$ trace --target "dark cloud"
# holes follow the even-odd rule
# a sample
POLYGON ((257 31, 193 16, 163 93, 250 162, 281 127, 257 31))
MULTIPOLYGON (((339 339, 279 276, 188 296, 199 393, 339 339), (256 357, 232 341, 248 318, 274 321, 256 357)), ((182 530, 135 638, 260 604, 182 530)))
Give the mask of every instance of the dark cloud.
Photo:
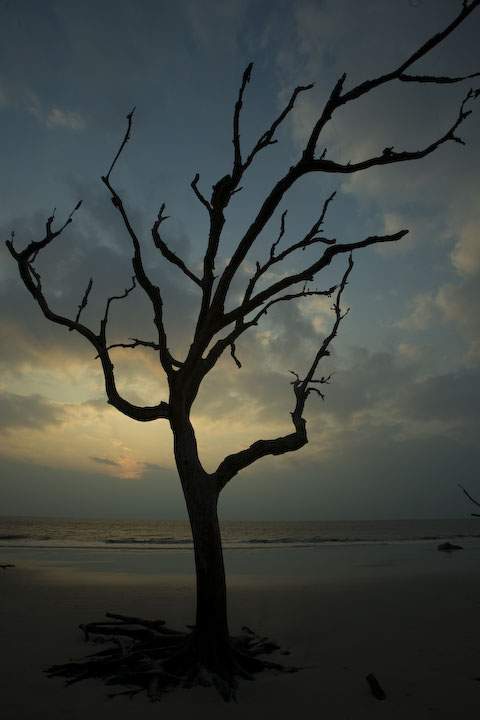
POLYGON ((69 515, 97 517, 122 517, 183 518, 186 514, 180 483, 174 472, 162 468, 145 476, 134 480, 121 478, 117 475, 57 468, 7 459, 2 459, 2 481, 0 485, 0 505, 2 513, 11 515, 62 516, 69 515))
POLYGON ((47 426, 61 423, 65 418, 65 413, 64 408, 60 405, 49 402, 39 395, 32 395, 26 396, 5 392, 0 392, 0 430, 6 431, 18 428, 27 428, 40 431, 47 426))
POLYGON ((470 424, 474 437, 478 430, 480 418, 480 370, 474 369, 433 377, 407 385, 401 393, 398 401, 398 407, 409 415, 423 420, 438 419, 450 422, 461 422, 463 426, 470 424))
POLYGON ((114 466, 114 467, 119 465, 119 463, 110 459, 101 457, 91 456, 90 455, 90 459, 99 464, 103 465, 114 466))

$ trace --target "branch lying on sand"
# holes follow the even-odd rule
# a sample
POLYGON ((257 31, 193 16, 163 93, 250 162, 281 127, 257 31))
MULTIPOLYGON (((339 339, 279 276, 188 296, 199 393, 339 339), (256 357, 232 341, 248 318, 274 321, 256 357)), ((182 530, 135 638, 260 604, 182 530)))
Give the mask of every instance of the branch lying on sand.
POLYGON ((385 700, 386 696, 385 692, 378 681, 374 674, 372 672, 366 676, 366 680, 370 688, 372 695, 379 700, 385 700))
POLYGON ((289 653, 267 638, 258 636, 249 627, 243 627, 241 635, 232 637, 221 658, 200 658, 194 626, 187 633, 167 628, 163 620, 150 620, 110 613, 106 613, 107 620, 80 625, 86 641, 97 643, 111 643, 109 647, 89 655, 82 661, 51 666, 45 671, 48 677, 65 677, 67 686, 90 678, 100 678, 109 686, 123 686, 127 689, 108 694, 111 698, 120 695, 132 696, 145 691, 151 701, 159 700, 163 694, 177 687, 214 686, 225 701, 236 700, 237 677, 252 681, 255 674, 264 670, 286 673, 297 672, 299 668, 262 659, 258 656, 280 651, 284 655, 289 653))
POLYGON ((0 564, 0 568, 4 571, 8 568, 13 568, 16 566, 13 564, 0 564))

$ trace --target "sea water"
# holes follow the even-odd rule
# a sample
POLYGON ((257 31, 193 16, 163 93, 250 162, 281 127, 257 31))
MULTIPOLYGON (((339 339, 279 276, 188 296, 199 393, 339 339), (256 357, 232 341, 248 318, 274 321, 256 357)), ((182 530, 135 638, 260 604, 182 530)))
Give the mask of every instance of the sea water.
MULTIPOLYGON (((464 540, 480 538, 480 519, 470 518, 455 519, 430 519, 363 521, 226 521, 221 523, 223 543, 226 549, 246 550, 255 548, 302 547, 315 547, 327 544, 424 543, 447 540, 464 540)), ((168 549, 188 548, 192 546, 192 537, 187 521, 125 519, 121 520, 26 517, 14 517, 0 516, 0 547, 61 548, 98 548, 123 549, 127 548, 168 549)))

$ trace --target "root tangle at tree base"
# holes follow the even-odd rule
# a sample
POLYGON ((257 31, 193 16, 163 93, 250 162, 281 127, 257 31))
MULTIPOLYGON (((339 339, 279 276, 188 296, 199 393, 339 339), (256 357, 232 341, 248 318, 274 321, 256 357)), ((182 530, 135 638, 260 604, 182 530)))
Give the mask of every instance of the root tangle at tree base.
POLYGON ((110 645, 79 661, 74 661, 49 667, 46 671, 48 677, 66 677, 66 685, 94 678, 101 679, 108 686, 122 686, 126 688, 109 694, 111 698, 123 695, 131 697, 143 692, 153 701, 160 699, 163 694, 178 687, 214 686, 225 701, 236 700, 237 679, 253 680, 255 674, 267 670, 279 673, 292 673, 301 669, 264 659, 259 656, 279 651, 286 654, 277 644, 264 637, 259 636, 247 627, 242 627, 242 635, 230 637, 227 643, 215 645, 201 641, 195 627, 191 627, 189 632, 181 632, 167 628, 162 620, 149 620, 106 612, 107 620, 80 625, 87 641, 110 645))

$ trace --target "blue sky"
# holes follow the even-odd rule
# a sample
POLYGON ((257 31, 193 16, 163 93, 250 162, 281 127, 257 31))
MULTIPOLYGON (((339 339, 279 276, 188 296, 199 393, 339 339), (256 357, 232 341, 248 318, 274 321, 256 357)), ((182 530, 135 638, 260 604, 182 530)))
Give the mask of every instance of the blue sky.
MULTIPOLYGON (((157 256, 149 231, 161 203, 167 203, 166 241, 195 268, 202 258, 207 230, 205 211, 193 195, 189 183, 198 171, 204 193, 232 167, 232 110, 244 67, 255 62, 242 114, 242 141, 248 147, 266 130, 296 85, 315 82, 315 89, 303 96, 278 135, 279 143, 262 152, 228 211, 219 267, 229 256, 269 188, 298 157, 306 137, 339 75, 347 71, 347 86, 394 68, 430 35, 446 26, 462 5, 455 0, 425 0, 421 3, 338 0, 192 2, 0 2, 1 229, 5 240, 14 229, 18 246, 40 237, 53 206, 61 219, 81 197, 84 203, 73 224, 38 262, 53 305, 74 314, 90 275, 95 281, 86 317, 95 326, 108 296, 124 289, 130 278, 129 245, 99 178, 107 169, 124 131, 126 113, 136 104, 134 133, 113 175, 144 242, 148 267, 162 285, 172 348, 185 352, 198 298, 195 287, 157 256)), ((338 519, 388 517, 460 516, 469 512, 456 482, 480 489, 472 469, 478 466, 480 328, 478 318, 480 263, 479 211, 480 133, 477 110, 460 129, 467 146, 449 142, 427 159, 345 176, 307 176, 294 187, 256 244, 234 289, 239 292, 258 260, 263 260, 278 232, 281 211, 288 209, 285 243, 295 242, 316 220, 326 195, 338 190, 324 225, 325 236, 348 242, 409 227, 410 233, 399 245, 358 251, 345 300, 351 308, 326 369, 335 373, 324 403, 312 397, 307 411, 310 445, 294 455, 265 459, 231 482, 221 500, 226 518, 338 519)), ((16 514, 143 514, 182 518, 184 512, 173 470, 170 435, 165 423, 136 424, 105 405, 101 379, 90 349, 78 338, 46 323, 22 286, 7 251, 0 249, 0 450, 4 479, 0 488, 0 512, 16 514)), ((239 372, 228 354, 205 385, 193 410, 205 466, 212 469, 224 453, 288 429, 292 398, 288 370, 305 368, 331 322, 328 303, 316 298, 270 312, 264 324, 237 346, 244 367, 239 372)), ((384 147, 415 150, 440 137, 454 121, 460 101, 478 79, 450 86, 395 84, 339 111, 321 139, 330 157, 346 162, 381 152, 384 147)), ((479 10, 414 70, 419 73, 463 75, 480 69, 479 10)), ((122 389, 135 402, 161 396, 166 384, 149 351, 118 351, 115 361, 122 389)), ((134 295, 112 314, 112 339, 151 336, 149 307, 134 295)), ((329 287, 344 269, 343 258, 317 282, 329 287)), ((291 271, 315 256, 308 250, 284 269, 291 271)))

